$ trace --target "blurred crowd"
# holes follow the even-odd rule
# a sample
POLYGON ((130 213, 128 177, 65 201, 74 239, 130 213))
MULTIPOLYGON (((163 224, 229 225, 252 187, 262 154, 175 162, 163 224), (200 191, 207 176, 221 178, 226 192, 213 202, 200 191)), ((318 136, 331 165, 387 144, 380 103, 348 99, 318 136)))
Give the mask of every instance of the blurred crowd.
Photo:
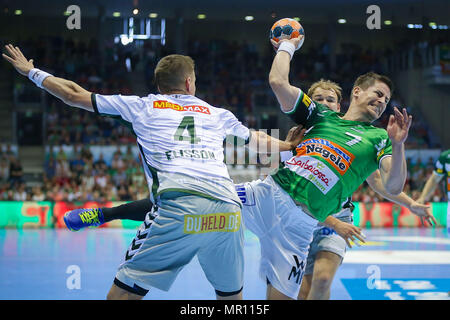
POLYGON ((42 183, 31 187, 27 186, 22 176, 17 173, 17 167, 21 167, 15 155, 11 156, 2 155, 1 162, 0 200, 33 201, 96 201, 100 202, 115 201, 129 201, 141 199, 148 197, 148 188, 140 161, 131 151, 131 145, 128 145, 127 152, 122 152, 118 146, 109 164, 104 160, 102 154, 95 160, 88 146, 84 145, 75 145, 73 155, 69 155, 61 148, 55 149, 51 148, 46 158, 45 167, 42 183), (5 166, 10 170, 2 170, 5 166))
MULTIPOLYGON (((68 155, 61 147, 51 148, 46 158, 44 176, 41 184, 31 187, 27 186, 22 176, 22 168, 16 154, 7 149, 1 154, 0 167, 0 200, 33 201, 96 201, 100 202, 115 201, 129 201, 143 199, 149 196, 148 188, 140 159, 133 154, 131 144, 127 145, 126 151, 122 152, 118 144, 110 161, 105 161, 103 153, 97 157, 94 157, 88 146, 83 144, 75 144, 74 152, 68 155)), ((418 161, 414 163, 408 157, 407 161, 408 169, 408 177, 403 191, 414 199, 418 198, 434 167, 434 161, 431 157, 427 162, 418 161)), ((371 189, 364 182, 353 195, 353 200, 360 202, 380 202, 385 200, 371 189)), ((431 200, 437 202, 446 201, 443 185, 435 189, 431 200)), ((234 170, 230 170, 232 178, 234 170)), ((247 173, 252 169, 246 168, 247 173)))
MULTIPOLYGON (((188 41, 187 54, 196 61, 197 83, 197 96, 213 105, 226 108, 233 112, 242 123, 248 127, 258 129, 258 107, 279 106, 268 84, 267 78, 273 57, 273 50, 270 45, 262 52, 258 51, 255 45, 247 42, 216 40, 206 42, 197 40, 188 41)), ((143 46, 133 51, 113 42, 107 43, 100 51, 94 40, 88 43, 57 39, 48 39, 43 41, 24 43, 25 48, 31 48, 32 52, 43 65, 52 66, 54 73, 75 81, 88 90, 102 94, 134 94, 128 71, 136 69, 139 64, 145 74, 145 93, 157 92, 153 82, 153 73, 158 61, 162 56, 172 53, 171 49, 151 42, 144 42, 143 46), (49 61, 49 56, 58 57, 56 61, 49 61)), ((306 89, 315 81, 322 78, 330 79, 340 84, 343 90, 342 113, 347 110, 349 103, 349 96, 353 83, 357 76, 369 71, 384 73, 386 67, 379 59, 392 52, 360 48, 357 44, 343 44, 341 52, 345 53, 337 55, 335 63, 340 68, 332 67, 328 58, 329 47, 326 41, 319 45, 302 51, 302 59, 293 59, 291 70, 293 84, 306 89)), ((82 110, 64 107, 61 101, 48 95, 48 105, 46 115, 46 130, 47 144, 54 145, 82 143, 102 145, 116 143, 128 143, 134 141, 134 136, 129 129, 109 117, 96 117, 82 110)), ((418 109, 406 106, 396 92, 383 117, 374 124, 385 128, 393 106, 407 107, 409 112, 415 117, 406 148, 440 148, 439 143, 418 109)), ((270 120, 263 123, 270 126, 270 120)))

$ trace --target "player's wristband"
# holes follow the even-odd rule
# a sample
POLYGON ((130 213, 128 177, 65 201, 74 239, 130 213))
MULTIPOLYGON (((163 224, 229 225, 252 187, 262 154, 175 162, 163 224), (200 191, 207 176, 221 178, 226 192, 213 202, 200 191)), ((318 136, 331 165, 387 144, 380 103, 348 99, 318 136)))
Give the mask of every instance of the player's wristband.
POLYGON ((37 68, 34 68, 30 70, 28 74, 28 78, 40 88, 44 88, 42 86, 43 81, 48 77, 52 75, 37 68))
POLYGON ((278 51, 284 51, 288 53, 289 53, 290 57, 291 60, 293 56, 296 49, 295 45, 287 41, 283 41, 280 45, 278 49, 278 51))

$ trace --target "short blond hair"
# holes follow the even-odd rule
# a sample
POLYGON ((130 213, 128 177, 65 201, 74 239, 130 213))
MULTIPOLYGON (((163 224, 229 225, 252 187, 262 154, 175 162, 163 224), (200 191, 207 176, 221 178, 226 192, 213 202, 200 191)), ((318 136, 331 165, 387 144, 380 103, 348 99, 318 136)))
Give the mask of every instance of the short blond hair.
POLYGON ((154 71, 155 83, 161 93, 167 93, 176 90, 182 89, 185 80, 187 76, 189 76, 194 72, 195 66, 194 60, 191 57, 177 54, 173 54, 164 57, 159 61, 154 71))
POLYGON ((337 96, 338 100, 338 102, 340 102, 342 98, 342 88, 336 83, 332 81, 323 79, 320 79, 320 80, 313 83, 310 87, 307 93, 308 96, 311 97, 316 89, 319 88, 326 90, 330 90, 335 92, 337 96))

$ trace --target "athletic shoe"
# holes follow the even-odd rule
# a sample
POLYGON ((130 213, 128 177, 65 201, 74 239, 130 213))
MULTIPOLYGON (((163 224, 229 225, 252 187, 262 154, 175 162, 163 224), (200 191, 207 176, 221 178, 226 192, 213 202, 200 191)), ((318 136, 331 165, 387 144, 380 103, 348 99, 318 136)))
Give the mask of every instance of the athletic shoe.
POLYGON ((104 223, 104 219, 102 211, 100 208, 91 208, 89 209, 77 209, 70 211, 66 212, 64 216, 64 221, 68 229, 72 231, 77 231, 81 229, 86 227, 93 228, 97 227, 104 223))

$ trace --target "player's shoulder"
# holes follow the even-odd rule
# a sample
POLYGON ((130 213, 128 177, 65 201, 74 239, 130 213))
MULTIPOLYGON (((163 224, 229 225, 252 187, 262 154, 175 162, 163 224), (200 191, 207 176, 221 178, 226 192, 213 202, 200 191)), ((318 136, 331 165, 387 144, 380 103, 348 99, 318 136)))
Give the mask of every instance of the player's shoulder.
POLYGON ((387 130, 384 128, 378 127, 374 125, 371 123, 367 123, 361 122, 360 125, 365 128, 368 132, 374 136, 379 136, 384 138, 389 136, 388 135, 387 130))
POLYGON ((447 160, 447 162, 450 162, 450 149, 446 150, 445 150, 442 152, 441 153, 439 157, 440 158, 444 160, 447 160))
POLYGON ((192 95, 178 94, 149 94, 145 99, 151 102, 155 108, 163 108, 182 109, 185 111, 192 111, 205 114, 210 114, 214 113, 221 112, 221 109, 213 106, 207 102, 197 97, 192 95))
POLYGON ((387 132, 386 129, 377 127, 372 125, 371 125, 369 126, 368 127, 368 134, 371 140, 375 145, 375 146, 379 151, 379 149, 383 149, 390 145, 391 141, 387 132))

